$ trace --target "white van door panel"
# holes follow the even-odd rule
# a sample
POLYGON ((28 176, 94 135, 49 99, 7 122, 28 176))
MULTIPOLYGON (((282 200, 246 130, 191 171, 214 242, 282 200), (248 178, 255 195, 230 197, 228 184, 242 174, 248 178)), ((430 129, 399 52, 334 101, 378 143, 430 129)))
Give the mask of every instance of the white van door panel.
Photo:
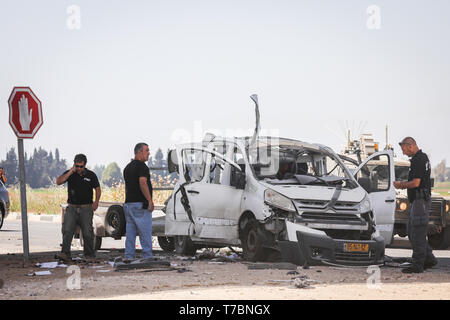
POLYGON ((376 228, 384 238, 386 245, 391 243, 395 218, 396 194, 393 182, 395 179, 395 173, 393 157, 393 150, 386 150, 374 154, 369 157, 356 169, 355 174, 359 183, 365 188, 369 195, 375 219, 376 228))
MULTIPOLYGON (((186 184, 185 189, 187 193, 197 236, 201 238, 213 238, 228 239, 232 237, 230 231, 235 224, 229 216, 239 212, 241 201, 242 191, 230 186, 226 186, 219 184, 212 183, 207 179, 210 179, 210 169, 211 159, 219 159, 228 165, 233 167, 240 171, 242 170, 237 164, 218 153, 205 147, 191 145, 181 150, 181 154, 187 151, 196 153, 200 152, 206 155, 205 166, 200 180, 186 184)), ((191 178, 192 176, 192 167, 188 169, 185 162, 187 157, 182 156, 183 165, 180 168, 185 176, 186 171, 191 178)), ((182 207, 181 202, 176 208, 182 207)))

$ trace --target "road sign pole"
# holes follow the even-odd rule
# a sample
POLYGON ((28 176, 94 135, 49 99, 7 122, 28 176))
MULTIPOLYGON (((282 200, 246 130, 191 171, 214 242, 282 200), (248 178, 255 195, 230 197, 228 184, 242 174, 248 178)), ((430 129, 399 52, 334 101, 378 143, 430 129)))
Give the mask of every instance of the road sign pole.
POLYGON ((29 262, 29 245, 28 228, 27 209, 26 192, 24 155, 23 139, 18 138, 18 143, 19 170, 20 193, 21 203, 21 209, 22 231, 23 244, 24 258, 25 262, 29 262))

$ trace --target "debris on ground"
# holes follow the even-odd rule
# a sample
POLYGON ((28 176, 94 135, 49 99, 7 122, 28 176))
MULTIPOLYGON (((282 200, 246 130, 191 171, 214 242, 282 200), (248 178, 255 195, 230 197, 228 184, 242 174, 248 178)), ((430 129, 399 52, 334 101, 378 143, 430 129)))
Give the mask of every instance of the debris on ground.
POLYGON ((36 263, 37 268, 38 267, 48 269, 53 269, 57 267, 58 266, 58 262, 56 261, 57 262, 52 262, 36 263))
POLYGON ((283 262, 279 263, 247 263, 248 269, 254 270, 269 269, 289 270, 297 270, 297 265, 290 263, 286 262, 283 262))
POLYGON ((124 270, 139 269, 146 269, 157 268, 166 267, 171 268, 170 263, 169 261, 160 260, 156 258, 148 258, 146 259, 139 259, 131 261, 120 261, 117 259, 118 262, 115 262, 114 265, 116 271, 124 270))
POLYGON ((267 280, 266 283, 273 284, 286 283, 290 283, 293 281, 291 280, 267 280))
POLYGON ((176 260, 189 261, 196 261, 196 257, 192 257, 180 256, 176 256, 172 258, 176 260))
POLYGON ((290 271, 286 273, 288 274, 286 275, 297 275, 300 273, 296 271, 290 271))
POLYGON ((198 255, 195 257, 199 260, 210 260, 213 262, 235 262, 238 260, 240 260, 240 256, 235 252, 227 251, 226 252, 218 251, 217 253, 212 250, 208 249, 206 249, 198 255))
POLYGON ((192 270, 185 268, 180 268, 176 269, 178 273, 192 272, 192 270))
POLYGON ((211 250, 205 250, 201 252, 197 257, 198 260, 210 260, 215 258, 216 257, 216 253, 211 250))
POLYGON ((46 271, 37 271, 26 275, 31 276, 39 276, 52 275, 52 273, 48 270, 44 270, 46 271))
POLYGON ((311 279, 308 279, 308 277, 304 275, 299 277, 294 278, 294 286, 297 288, 303 288, 301 289, 308 288, 315 288, 310 284, 318 281, 316 281, 311 279))

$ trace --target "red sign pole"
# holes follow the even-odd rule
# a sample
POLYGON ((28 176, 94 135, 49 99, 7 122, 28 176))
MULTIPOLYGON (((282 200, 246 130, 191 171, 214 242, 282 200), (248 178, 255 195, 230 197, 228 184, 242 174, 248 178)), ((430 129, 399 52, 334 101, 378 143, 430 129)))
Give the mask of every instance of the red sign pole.
POLYGON ((28 228, 27 209, 26 190, 26 186, 24 158, 24 152, 23 139, 18 138, 18 146, 19 168, 20 195, 21 203, 21 210, 22 230, 23 246, 24 258, 25 262, 29 262, 29 241, 28 228))

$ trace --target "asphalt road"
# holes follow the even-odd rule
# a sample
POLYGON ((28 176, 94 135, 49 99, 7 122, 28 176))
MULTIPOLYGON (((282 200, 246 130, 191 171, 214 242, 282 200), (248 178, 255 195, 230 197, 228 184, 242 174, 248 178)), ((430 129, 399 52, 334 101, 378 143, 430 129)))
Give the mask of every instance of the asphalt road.
MULTIPOLYGON (((30 253, 51 252, 60 250, 61 238, 61 224, 53 222, 29 221, 29 239, 30 253)), ((0 250, 0 255, 11 253, 18 254, 23 253, 22 240, 21 222, 13 220, 6 220, 3 227, 0 231, 0 243, 2 244, 0 250)), ((400 238, 396 237, 392 246, 386 249, 386 255, 395 258, 411 257, 412 252, 407 238, 400 238)), ((102 249, 124 249, 125 245, 125 236, 120 240, 115 240, 111 238, 103 238, 102 245, 102 249)), ((437 258, 440 258, 440 265, 450 267, 450 250, 437 250, 433 252, 437 258)), ((136 241, 137 249, 141 249, 139 241, 136 241)), ((77 245, 79 240, 74 240, 72 245, 77 245)), ((83 250, 79 246, 78 250, 83 250)))

